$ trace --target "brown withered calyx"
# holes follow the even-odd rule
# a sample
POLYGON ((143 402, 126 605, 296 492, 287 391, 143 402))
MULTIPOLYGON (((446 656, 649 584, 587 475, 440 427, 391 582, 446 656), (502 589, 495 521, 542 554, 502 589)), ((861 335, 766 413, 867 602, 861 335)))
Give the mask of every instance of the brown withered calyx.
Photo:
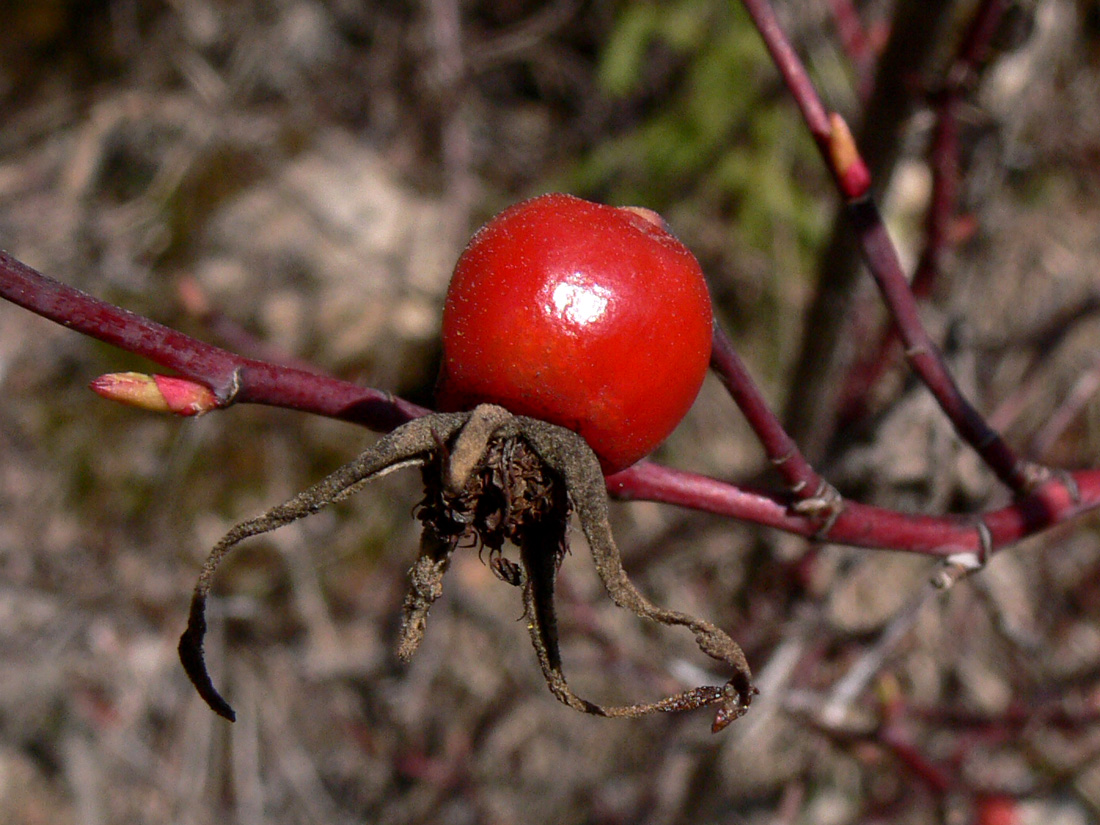
POLYGON ((404 603, 397 655, 408 661, 421 641, 431 604, 442 594, 442 580, 455 549, 470 546, 488 551, 490 565, 499 578, 522 589, 527 626, 544 676, 553 695, 578 711, 606 717, 635 717, 654 712, 672 712, 716 705, 715 732, 745 713, 756 691, 743 651, 726 633, 707 621, 656 606, 640 594, 625 574, 610 528, 606 491, 598 460, 583 439, 571 431, 533 418, 514 416, 499 406, 483 405, 467 413, 437 413, 405 423, 353 460, 294 498, 232 528, 213 549, 204 564, 192 597, 188 626, 179 643, 180 660, 197 691, 215 712, 232 721, 236 714, 212 684, 203 656, 206 599, 218 564, 237 543, 309 515, 356 492, 363 484, 400 468, 420 465, 426 493, 416 512, 423 528, 418 557, 410 571, 410 587, 404 603), (568 548, 568 522, 575 510, 601 579, 614 602, 641 617, 690 629, 701 651, 732 668, 733 676, 724 685, 699 687, 655 702, 605 707, 577 696, 566 683, 559 652, 554 592, 557 573, 568 548), (519 564, 502 556, 506 540, 519 548, 519 564))

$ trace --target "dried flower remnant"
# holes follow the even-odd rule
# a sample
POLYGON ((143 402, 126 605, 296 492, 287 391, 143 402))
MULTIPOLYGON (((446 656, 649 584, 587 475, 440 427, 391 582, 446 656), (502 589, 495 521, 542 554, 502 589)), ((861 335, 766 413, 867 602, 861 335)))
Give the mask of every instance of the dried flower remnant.
POLYGON ((675 712, 709 706, 718 707, 712 729, 718 731, 745 713, 755 693, 749 667, 741 649, 725 632, 704 620, 656 606, 645 598, 626 577, 609 525, 606 491, 598 459, 580 435, 534 418, 515 416, 498 406, 482 405, 467 413, 438 413, 411 421, 390 433, 357 458, 291 500, 234 527, 209 553, 194 591, 188 625, 179 644, 181 662, 198 692, 214 711, 232 721, 235 712, 213 686, 203 656, 206 599, 218 564, 236 544, 314 513, 351 495, 367 482, 403 467, 420 466, 426 493, 416 512, 423 528, 418 556, 411 569, 397 651, 402 660, 412 658, 422 638, 431 604, 442 594, 442 580, 454 551, 464 545, 488 550, 491 568, 503 580, 521 588, 528 629, 542 672, 552 693, 563 703, 582 712, 609 717, 636 717, 655 712, 675 712), (567 550, 567 529, 571 512, 575 511, 593 554, 598 573, 614 603, 646 619, 690 628, 701 651, 731 667, 735 674, 724 685, 701 687, 654 702, 605 707, 577 696, 566 682, 559 650, 554 595, 557 572, 567 550), (519 563, 503 558, 505 541, 519 547, 519 563))

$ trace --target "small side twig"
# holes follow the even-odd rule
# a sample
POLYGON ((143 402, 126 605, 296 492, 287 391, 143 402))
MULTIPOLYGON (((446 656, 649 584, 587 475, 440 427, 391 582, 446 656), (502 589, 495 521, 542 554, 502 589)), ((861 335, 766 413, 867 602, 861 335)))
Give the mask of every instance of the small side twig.
POLYGON ((1033 437, 1031 443, 1032 455, 1041 456, 1046 454, 1066 429, 1070 426, 1090 400, 1100 391, 1100 359, 1096 359, 1090 368, 1080 375, 1063 403, 1059 405, 1033 437))
POLYGON ((813 468, 805 458, 794 441, 787 433, 757 386, 726 335, 716 323, 713 331, 711 366, 745 417, 764 448, 766 456, 776 469, 793 495, 799 499, 798 511, 822 516, 823 521, 822 534, 827 532, 843 505, 839 495, 813 468))
POLYGON ((876 54, 866 28, 861 20, 853 0, 830 0, 830 10, 841 45, 851 63, 856 79, 857 92, 861 100, 865 100, 869 97, 873 82, 873 71, 876 54))
POLYGON ((900 643, 914 627, 925 604, 940 591, 933 584, 927 584, 913 594, 886 626, 876 642, 848 669, 845 675, 832 688, 821 710, 821 716, 826 722, 839 724, 845 717, 850 707, 881 670, 900 643))

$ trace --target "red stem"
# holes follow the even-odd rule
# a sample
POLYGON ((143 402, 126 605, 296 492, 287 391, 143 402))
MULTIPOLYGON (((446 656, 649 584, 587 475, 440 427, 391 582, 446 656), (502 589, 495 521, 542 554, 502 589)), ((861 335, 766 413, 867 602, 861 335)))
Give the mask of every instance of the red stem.
POLYGON ((879 733, 878 740, 893 753, 895 757, 929 788, 933 792, 942 796, 956 787, 957 775, 934 763, 910 740, 906 734, 891 725, 887 725, 879 733))
MULTIPOLYGON (((926 221, 925 244, 910 287, 915 299, 924 299, 929 295, 941 270, 941 260, 949 241, 949 227, 955 212, 957 185, 957 123, 955 113, 956 102, 951 99, 942 102, 930 149, 930 163, 932 170, 932 191, 926 221)), ((897 361, 899 332, 895 324, 890 323, 883 328, 876 343, 870 349, 869 354, 853 365, 845 380, 845 386, 839 397, 839 419, 841 425, 862 419, 867 412, 871 393, 897 361)))
POLYGON ((963 75, 975 72, 988 56, 990 44, 996 32, 1007 5, 1006 0, 983 0, 971 21, 958 52, 948 83, 956 88, 962 88, 967 80, 963 75))
POLYGON ((822 493, 825 483, 805 458, 770 407, 736 352, 731 341, 716 323, 713 329, 711 366, 741 410, 763 447, 768 458, 776 468, 789 489, 800 498, 811 498, 822 493))
MULTIPOLYGON (((353 422, 382 432, 429 411, 388 394, 322 375, 237 356, 54 281, 0 251, 0 296, 62 325, 144 357, 214 390, 224 406, 241 401, 290 408, 353 422)), ((610 493, 621 498, 660 501, 760 524, 811 537, 820 529, 820 519, 794 513, 790 496, 743 489, 725 482, 644 462, 606 479, 610 493)), ((829 530, 830 541, 863 547, 907 551, 943 558, 961 552, 982 553, 978 517, 912 515, 849 502, 829 530)), ((983 515, 980 520, 989 531, 993 550, 1100 506, 1100 470, 1084 470, 1071 474, 1080 495, 1074 499, 1062 484, 1047 484, 1008 507, 983 515)))
POLYGON ((0 297, 74 330, 140 356, 210 388, 223 406, 243 402, 298 409, 356 423, 382 433, 429 411, 382 391, 362 387, 317 373, 243 357, 198 340, 129 311, 114 306, 42 274, 0 250, 0 297))
POLYGON ((905 348, 905 355, 914 370, 933 394, 961 437, 974 448, 1002 481, 1017 493, 1026 492, 1028 483, 1025 466, 998 433, 992 429, 962 394, 946 366, 942 355, 920 322, 917 304, 906 280, 895 248, 874 202, 866 199, 848 205, 848 213, 863 247, 864 255, 872 274, 890 309, 905 348))
POLYGON ((930 148, 930 163, 932 174, 932 191, 926 223, 925 245, 914 275, 912 287, 915 296, 922 299, 930 294, 936 278, 940 273, 943 254, 950 242, 950 226, 955 214, 958 185, 958 133, 957 114, 958 100, 952 95, 948 95, 940 104, 937 120, 930 148))
MULTIPOLYGON (((962 439, 971 445, 1004 483, 1018 495, 1026 494, 1031 482, 1027 467, 967 401, 952 378, 940 352, 925 330, 895 248, 877 208, 869 196, 845 199, 845 209, 856 233, 863 257, 882 294, 906 346, 906 355, 917 374, 930 390, 962 439)), ((848 190, 842 170, 837 168, 830 145, 832 133, 829 117, 808 75, 781 28, 767 0, 742 0, 798 105, 843 197, 848 190)))
POLYGON ((824 152, 828 161, 828 142, 831 132, 829 117, 802 63, 790 42, 785 35, 771 5, 765 0, 742 0, 743 5, 755 24, 776 66, 795 100, 812 135, 824 152))
MULTIPOLYGON (((943 86, 933 97, 936 114, 936 121, 929 149, 929 163, 932 173, 932 192, 925 224, 925 244, 912 281, 912 290, 915 297, 922 299, 929 295, 940 272, 943 254, 951 242, 950 226, 955 215, 958 186, 958 130, 957 111, 961 100, 971 85, 988 51, 989 42, 995 33, 1005 6, 1004 0, 985 0, 976 11, 947 72, 943 86)), ((848 422, 862 418, 866 412, 870 393, 895 362, 899 335, 895 326, 891 324, 884 329, 869 356, 861 360, 852 368, 840 397, 840 421, 848 422)))
MULTIPOLYGON (((944 558, 959 553, 983 554, 979 523, 988 529, 991 546, 984 548, 994 552, 1041 530, 1066 521, 1100 505, 1100 470, 1082 470, 1070 474, 1078 490, 1076 499, 1062 484, 1047 484, 1009 506, 980 515, 940 516, 909 514, 849 501, 829 529, 829 542, 873 549, 890 549, 944 558)), ((738 487, 729 483, 647 462, 642 463, 607 478, 608 490, 620 499, 657 501, 744 520, 812 538, 820 528, 820 520, 793 512, 788 497, 738 487)))

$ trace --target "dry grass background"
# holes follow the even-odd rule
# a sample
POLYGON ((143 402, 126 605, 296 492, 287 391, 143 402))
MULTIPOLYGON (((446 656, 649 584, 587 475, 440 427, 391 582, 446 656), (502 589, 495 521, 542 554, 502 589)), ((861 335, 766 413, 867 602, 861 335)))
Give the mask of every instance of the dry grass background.
MULTIPOLYGON (((585 718, 556 703, 544 687, 520 617, 519 598, 472 555, 456 560, 416 661, 401 668, 390 651, 415 537, 416 474, 382 480, 342 506, 242 548, 219 576, 208 659, 241 718, 229 727, 195 697, 175 659, 190 589, 205 550, 231 525, 307 486, 373 438, 353 426, 255 407, 180 422, 111 406, 86 391, 93 376, 142 364, 5 304, 0 322, 0 822, 27 823, 853 822, 869 812, 894 821, 968 821, 973 799, 932 795, 880 740, 859 738, 893 690, 915 707, 955 706, 995 719, 1012 707, 1062 702, 1081 713, 1100 707, 1100 548, 1093 521, 1076 523, 998 557, 987 571, 940 597, 924 595, 931 565, 920 558, 828 548, 808 562, 803 542, 647 503, 615 506, 619 541, 642 588, 663 602, 711 618, 744 642, 764 691, 750 715, 716 738, 701 714, 626 722, 585 718), (844 675, 878 655, 880 677, 845 698, 844 675), (822 733, 822 702, 840 699, 839 728, 822 733)), ((615 4, 158 0, 0 3, 0 245, 49 275, 217 343, 295 358, 426 403, 433 378, 438 312, 450 265, 471 228, 495 207, 536 190, 615 125, 617 109, 597 92, 594 55, 614 20, 615 4)), ((1092 4, 1046 0, 1022 4, 1036 21, 1015 52, 1003 56, 967 118, 970 178, 964 201, 980 229, 952 258, 939 301, 927 311, 967 389, 1025 448, 1096 365, 1100 87, 1092 4)), ((1024 821, 1078 823, 1100 819, 1100 732, 1095 723, 1059 729, 1042 717, 1004 737, 953 728, 934 712, 905 718, 911 740, 973 787, 1022 795, 1024 821)), ((876 425, 829 461, 830 477, 861 500, 931 512, 989 507, 1004 500, 921 391, 897 385, 876 425)), ((610 607, 579 541, 563 570, 564 655, 577 690, 610 700, 656 696, 697 682, 701 662, 682 634, 646 628, 610 607)), ((745 479, 760 469, 760 454, 714 381, 661 456, 675 465, 745 479)), ((706 250, 715 294, 769 289, 761 254, 721 245, 722 215, 693 212, 681 228, 688 245, 706 250)), ((1070 466, 1098 463, 1098 407, 1092 402, 1044 449, 1070 466)), ((928 182, 916 160, 898 174, 891 213, 904 240, 928 182)), ((751 342, 790 325, 806 288, 796 286, 739 338, 751 342)), ((748 347, 746 359, 782 393, 783 368, 748 347)), ((918 119, 910 131, 915 152, 927 126, 918 119)))

